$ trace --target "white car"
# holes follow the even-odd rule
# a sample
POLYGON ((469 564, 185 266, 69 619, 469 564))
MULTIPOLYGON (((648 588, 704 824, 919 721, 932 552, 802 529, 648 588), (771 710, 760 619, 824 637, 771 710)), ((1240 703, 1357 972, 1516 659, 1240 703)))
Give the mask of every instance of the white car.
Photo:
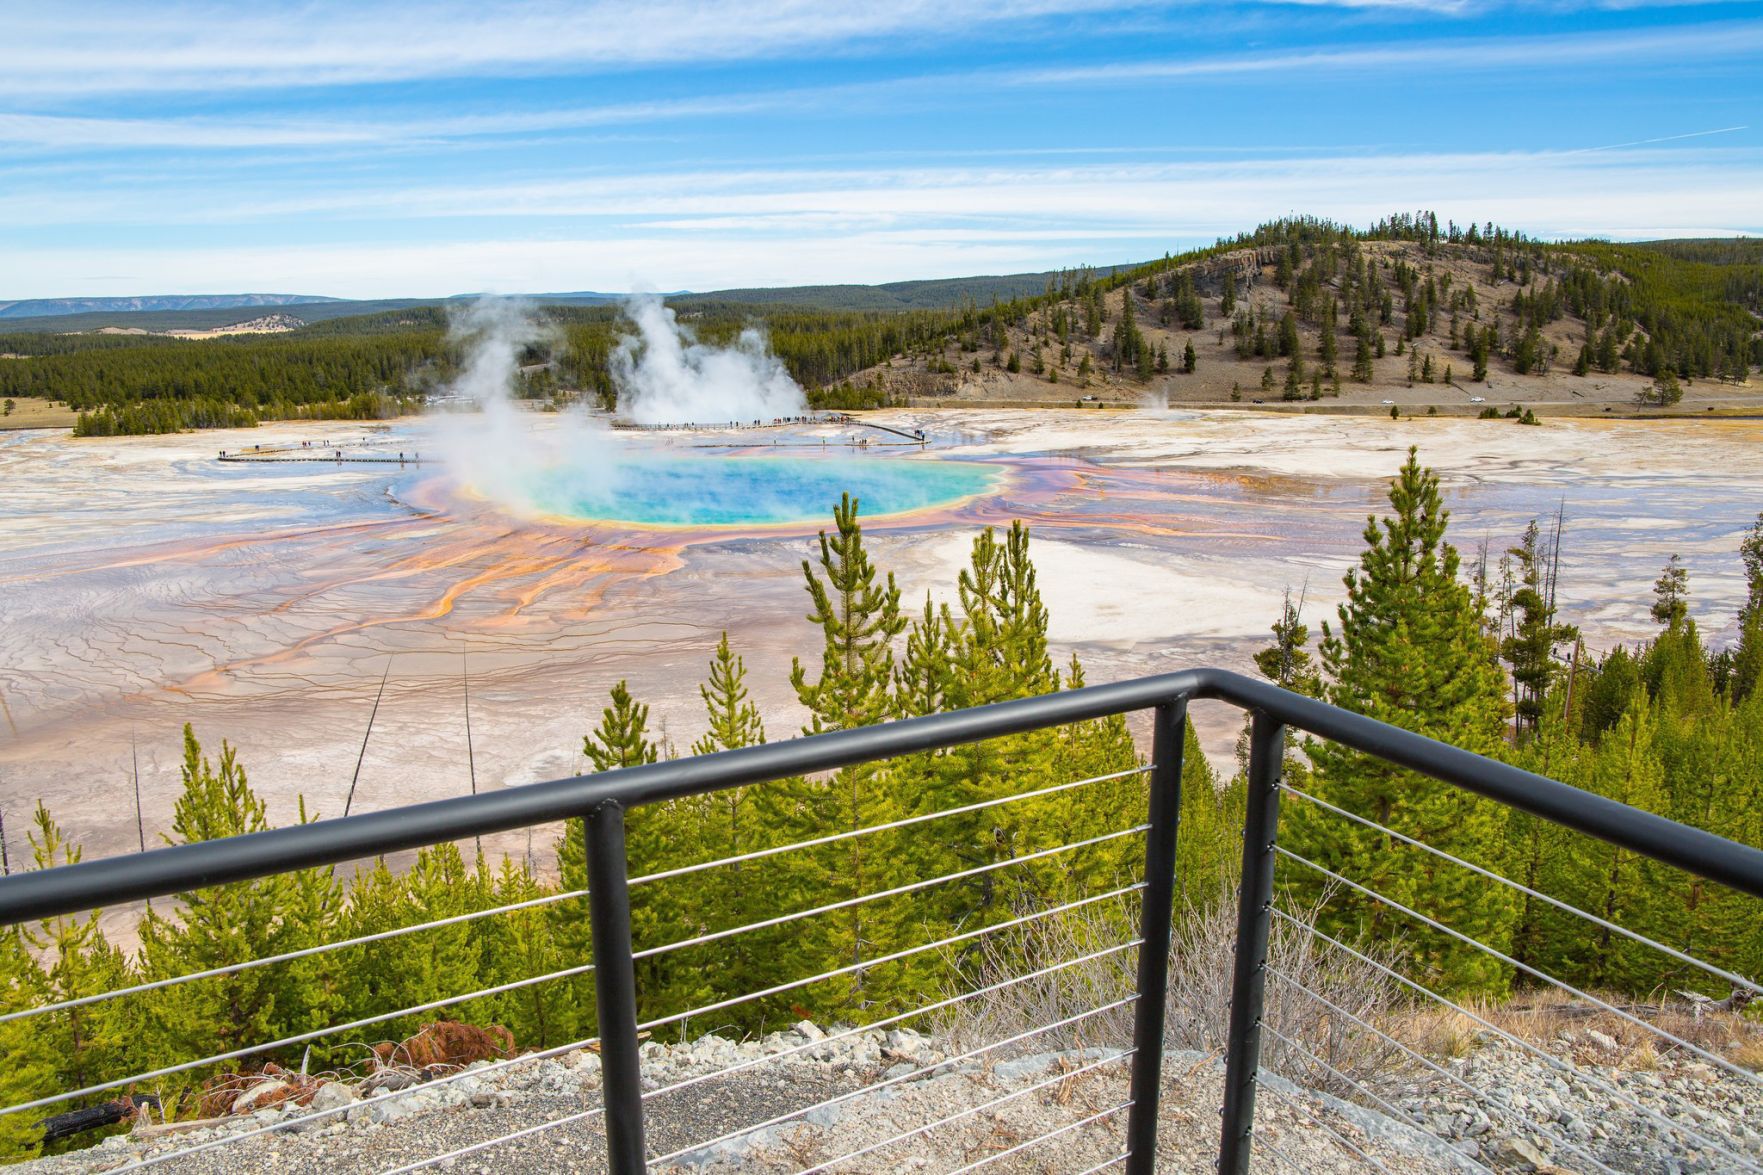
POLYGON ((1385 406, 1393 406, 1395 403, 1395 401, 1389 399, 1385 399, 1380 402, 1385 406))
POLYGON ((1485 403, 1485 398, 1480 396, 1473 396, 1469 398, 1469 402, 1473 404, 1478 404, 1485 403))

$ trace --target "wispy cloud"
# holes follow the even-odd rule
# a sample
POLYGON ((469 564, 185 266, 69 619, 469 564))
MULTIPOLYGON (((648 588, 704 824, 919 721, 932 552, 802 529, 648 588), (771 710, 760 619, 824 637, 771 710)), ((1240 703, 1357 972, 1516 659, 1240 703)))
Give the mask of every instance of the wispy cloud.
POLYGON ((1440 69, 1472 73, 1535 66, 1555 67, 1646 61, 1655 67, 1676 60, 1691 68, 1716 60, 1753 57, 1763 50, 1763 22, 1725 22, 1688 28, 1526 37, 1470 38, 1332 48, 1092 65, 1015 72, 1006 76, 1013 85, 1121 83, 1252 74, 1345 71, 1440 69))
POLYGON ((1042 69, 1000 69, 893 77, 875 81, 569 107, 389 119, 364 112, 339 112, 326 119, 108 118, 0 113, 0 142, 58 150, 183 148, 225 150, 242 148, 447 142, 477 137, 543 133, 704 118, 737 117, 810 108, 820 111, 904 94, 923 101, 933 94, 1066 86, 1105 86, 1283 73, 1445 71, 1462 74, 1538 66, 1589 66, 1677 59, 1703 66, 1715 61, 1751 59, 1763 52, 1763 22, 1725 22, 1682 29, 1384 43, 1345 48, 1184 57, 1042 69))
POLYGON ((859 47, 884 38, 929 36, 1121 7, 1106 0, 909 0, 880 4, 857 0, 735 0, 712 5, 683 0, 531 0, 493 5, 455 0, 432 2, 349 3, 321 0, 281 11, 216 4, 56 6, 8 16, 6 36, 0 43, 0 92, 35 95, 332 86, 431 78, 625 70, 642 65, 748 60, 829 45, 859 47))
POLYGON ((888 42, 985 30, 991 35, 1033 35, 1048 22, 1159 9, 1338 9, 1423 17, 1471 15, 1501 8, 1561 9, 1658 7, 1662 0, 1225 0, 945 0, 730 0, 712 5, 686 0, 529 0, 491 5, 463 0, 319 0, 278 10, 211 3, 111 3, 49 6, 9 15, 0 51, 0 93, 33 96, 345 86, 431 78, 532 76, 610 71, 657 65, 757 60, 805 50, 863 51, 888 42))
MULTIPOLYGON (((1076 260, 1118 260, 1123 253, 1159 252, 1177 242, 1232 233, 1259 220, 1302 210, 1362 224, 1395 208, 1428 206, 1459 220, 1495 219, 1542 235, 1626 237, 1763 230, 1763 151, 1653 148, 1588 153, 1564 151, 1242 159, 1080 166, 701 171, 478 186, 447 186, 243 199, 212 206, 192 191, 130 191, 51 200, 14 193, 0 200, 0 219, 10 222, 217 224, 300 220, 311 234, 329 219, 352 223, 369 214, 391 223, 438 217, 495 228, 464 252, 446 241, 434 244, 435 255, 470 259, 439 287, 418 278, 432 269, 422 250, 363 245, 361 255, 387 263, 377 274, 342 247, 226 250, 197 247, 165 252, 164 262, 178 272, 206 264, 219 282, 232 258, 270 258, 255 281, 315 281, 307 261, 317 252, 338 267, 333 280, 313 287, 355 294, 438 293, 479 286, 536 289, 561 278, 562 258, 590 268, 565 286, 585 287, 619 281, 621 257, 662 285, 751 284, 761 276, 738 277, 738 266, 753 261, 780 281, 869 280, 954 273, 979 259, 1033 268, 1076 260), (522 240, 519 224, 542 217, 548 242, 522 240), (634 241, 652 250, 648 266, 635 264, 634 241)), ((9 271, 20 281, 50 256, 27 247, 8 250, 9 271)))

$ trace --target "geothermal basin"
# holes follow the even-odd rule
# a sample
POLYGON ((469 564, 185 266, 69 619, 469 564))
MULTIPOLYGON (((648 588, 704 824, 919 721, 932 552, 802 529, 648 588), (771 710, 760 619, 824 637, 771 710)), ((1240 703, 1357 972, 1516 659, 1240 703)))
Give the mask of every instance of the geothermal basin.
POLYGON ((581 521, 670 528, 782 527, 824 524, 830 504, 846 493, 859 500, 866 517, 891 518, 949 505, 991 490, 1003 476, 999 466, 931 457, 799 456, 643 452, 628 447, 607 462, 550 462, 515 478, 509 508, 562 522, 581 521))
MULTIPOLYGON (((29 810, 41 798, 93 858, 138 846, 132 790, 138 773, 146 843, 169 826, 185 721, 211 749, 231 740, 278 822, 292 819, 298 793, 323 817, 368 810, 532 782, 582 770, 581 743, 619 679, 652 708, 651 725, 682 753, 703 728, 697 685, 720 632, 729 631, 772 739, 793 736, 805 718, 787 681, 793 657, 811 664, 820 650, 800 572, 841 491, 862 498, 866 540, 880 571, 895 574, 908 613, 947 599, 980 527, 1028 521, 1057 660, 1080 654, 1091 683, 1204 663, 1248 670, 1289 589, 1315 632, 1337 603, 1368 514, 1383 510, 1385 483, 1412 444, 1441 474, 1466 564, 1485 546, 1494 564, 1531 518, 1564 513, 1561 604, 1595 650, 1650 635, 1650 586, 1671 553, 1691 569, 1692 611, 1710 640, 1727 640, 1744 589, 1737 544, 1763 504, 1763 424, 1754 421, 1512 422, 1085 410, 890 412, 873 418, 934 439, 928 450, 863 448, 836 425, 778 433, 659 433, 592 450, 555 414, 521 417, 522 457, 464 473, 438 465, 218 464, 216 450, 320 440, 373 451, 438 453, 450 426, 472 435, 477 419, 399 421, 379 431, 330 423, 178 436, 80 440, 52 431, 0 433, 0 805, 12 860, 21 859, 29 810)), ((1228 768, 1239 718, 1203 705, 1194 709, 1210 754, 1228 768)), ((551 834, 540 829, 485 846, 549 861, 551 834)))

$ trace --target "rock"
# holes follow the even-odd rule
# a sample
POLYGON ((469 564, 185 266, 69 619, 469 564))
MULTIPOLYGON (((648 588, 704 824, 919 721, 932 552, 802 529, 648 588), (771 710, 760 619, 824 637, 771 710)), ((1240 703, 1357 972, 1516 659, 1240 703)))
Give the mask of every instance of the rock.
POLYGON ((793 1030, 809 1041, 819 1041, 825 1039, 825 1033, 811 1021, 805 1019, 792 1026, 793 1030))
POLYGON ((356 1100, 352 1089, 340 1082, 326 1082, 316 1091, 308 1107, 315 1112, 337 1109, 350 1104, 356 1100))
POLYGON ((431 1095, 424 1093, 395 1095, 377 1099, 374 1105, 375 1120, 382 1123, 388 1123, 426 1111, 434 1107, 434 1100, 431 1095))
POLYGON ((1596 1029, 1588 1029, 1585 1033, 1586 1039, 1595 1046, 1604 1051, 1613 1053, 1618 1051, 1620 1047, 1617 1041, 1612 1037, 1596 1029))
POLYGON ((1494 1146, 1491 1158, 1496 1171, 1539 1172, 1549 1166, 1548 1160, 1530 1144, 1519 1138, 1502 1139, 1494 1146))
POLYGON ((375 1073, 362 1083, 362 1092, 364 1096, 384 1091, 394 1091, 407 1088, 417 1083, 416 1077, 407 1071, 399 1069, 383 1069, 375 1073))
POLYGON ((287 1094, 291 1088, 287 1082, 276 1080, 258 1082, 238 1096, 231 1105, 231 1113, 238 1115, 252 1113, 265 1103, 287 1094))

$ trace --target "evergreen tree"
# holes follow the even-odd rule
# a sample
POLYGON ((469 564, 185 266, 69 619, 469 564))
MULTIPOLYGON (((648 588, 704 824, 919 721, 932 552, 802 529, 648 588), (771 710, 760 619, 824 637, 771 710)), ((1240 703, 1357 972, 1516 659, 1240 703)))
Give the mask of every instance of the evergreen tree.
POLYGON ((1322 697, 1322 684, 1320 674, 1308 649, 1309 628, 1300 618, 1301 599, 1294 605, 1289 588, 1285 594, 1281 616, 1272 626, 1274 644, 1253 654, 1255 663, 1262 674, 1281 687, 1311 697, 1322 697))
MULTIPOLYGON (((734 787, 679 802, 695 819, 702 858, 711 860, 734 858, 774 843, 768 829, 779 817, 763 788, 734 787)), ((766 740, 760 713, 749 697, 744 660, 733 652, 725 630, 710 661, 708 682, 699 686, 708 722, 707 732, 692 745, 692 753, 701 755, 763 744, 766 740)), ((755 895, 772 891, 776 864, 761 860, 720 866, 688 879, 681 899, 697 904, 707 929, 731 929, 763 918, 763 905, 755 895)), ((761 931, 738 935, 693 953, 693 958, 712 957, 720 992, 757 990, 769 985, 775 977, 769 963, 780 956, 788 928, 783 932, 761 931)))
MULTIPOLYGON (((597 772, 651 764, 659 759, 659 748, 647 737, 648 706, 635 701, 623 679, 610 690, 610 705, 603 708, 599 725, 583 741, 583 753, 597 772)), ((665 805, 647 805, 627 816, 627 868, 633 877, 667 867, 658 849, 667 834, 665 805)), ((592 953, 588 902, 584 898, 561 902, 551 908, 555 939, 566 958, 588 959, 592 953)), ((561 884, 565 893, 588 889, 585 821, 569 820, 557 848, 561 884)), ((652 895, 662 891, 662 887, 638 887, 632 894, 632 941, 643 934, 642 947, 662 945, 654 915, 656 902, 652 895)), ((594 1000, 591 975, 571 977, 572 999, 583 1027, 591 1023, 594 1000)), ((647 994, 640 983, 639 997, 647 994)))
POLYGON ((1510 633, 1501 641, 1501 656, 1512 668, 1516 731, 1535 733, 1539 727, 1545 696, 1561 668, 1553 652, 1558 645, 1577 639, 1577 629, 1556 622, 1549 551, 1542 549, 1540 527, 1534 519, 1529 524, 1519 545, 1510 549, 1508 555, 1516 561, 1517 584, 1509 602, 1513 620, 1510 633))
MULTIPOLYGON (((141 923, 141 969, 146 979, 161 979, 294 950, 329 940, 340 915, 341 893, 329 869, 318 868, 179 894, 176 920, 150 908, 141 923)), ((144 998, 142 1044, 161 1055, 197 1056, 234 1049, 321 1026, 340 1003, 325 971, 333 962, 321 955, 306 967, 284 966, 249 970, 159 990, 144 998)), ((184 729, 183 791, 175 805, 170 843, 191 843, 267 830, 265 804, 252 790, 234 747, 224 742, 218 764, 205 758, 190 726, 184 729)))
MULTIPOLYGON (((578 965, 586 960, 565 955, 557 939, 548 909, 541 905, 490 917, 473 924, 481 941, 476 952, 485 969, 477 986, 491 986, 546 975, 578 965)), ((509 1028, 519 1049, 545 1049, 579 1038, 581 1021, 568 978, 527 985, 496 996, 487 1011, 488 1020, 509 1028)), ((537 900, 549 892, 519 860, 505 856, 493 882, 492 903, 499 907, 537 900)), ((486 865, 480 856, 475 873, 480 880, 486 876, 486 865)))
POLYGON ((1735 649, 1730 677, 1729 692, 1736 705, 1757 692, 1758 682, 1763 680, 1763 512, 1757 520, 1741 542, 1741 559, 1745 570, 1747 585, 1747 598, 1738 616, 1739 640, 1735 649))
MULTIPOLYGON (((834 511, 836 535, 820 532, 818 570, 804 559, 802 572, 813 607, 807 618, 821 629, 823 646, 819 679, 811 683, 800 660, 792 662, 791 683, 811 719, 804 733, 851 729, 884 721, 895 712, 893 640, 907 627, 899 607, 900 593, 891 573, 883 580, 863 544, 857 501, 846 494, 834 511)), ((885 764, 866 763, 842 769, 828 782, 804 782, 795 811, 803 822, 795 839, 886 823, 899 817, 900 805, 885 764)), ((827 902, 835 896, 855 897, 888 888, 898 876, 897 836, 881 834, 853 838, 804 854, 820 872, 799 890, 827 902)), ((801 937, 815 944, 815 955, 842 965, 858 962, 896 940, 897 910, 870 902, 810 920, 801 937)), ((860 971, 816 988, 826 1010, 850 1013, 889 1004, 902 990, 901 967, 879 976, 860 971)))
POLYGON ((1356 342, 1355 354, 1352 377, 1356 382, 1371 383, 1374 377, 1372 350, 1369 341, 1362 335, 1356 342))
POLYGON ((1655 601, 1651 609, 1652 618, 1660 624, 1674 630, 1680 627, 1687 619, 1689 590, 1687 569, 1683 567, 1680 556, 1672 554, 1654 587, 1655 601))
MULTIPOLYGON (((1667 939, 1676 937, 1660 924, 1660 873, 1642 856, 1586 836, 1557 837, 1540 873, 1541 889, 1592 913, 1642 933, 1662 932, 1667 939)), ((1592 792, 1649 811, 1664 813, 1666 802, 1663 773, 1655 745, 1658 722, 1644 694, 1637 692, 1630 698, 1621 718, 1590 756, 1583 757, 1569 782, 1592 792)), ((1552 909, 1539 917, 1542 927, 1534 953, 1537 967, 1556 975, 1555 967, 1570 971, 1583 983, 1629 990, 1644 989, 1658 965, 1658 954, 1610 931, 1552 909)))
MULTIPOLYGON (((483 927, 464 922, 431 928, 350 949, 344 990, 349 1012, 360 1015, 378 1015, 455 996, 489 986, 479 935, 483 927)), ((348 916, 348 938, 455 917, 490 903, 476 888, 457 846, 449 843, 423 848, 407 872, 393 873, 381 858, 369 873, 357 876, 348 916)), ((448 1008, 399 1018, 375 1029, 380 1038, 398 1040, 415 1033, 424 1023, 443 1018, 489 1024, 497 1008, 493 1001, 473 1001, 448 1008)))
MULTIPOLYGON (((1393 516, 1369 520, 1359 566, 1348 572, 1338 631, 1325 624, 1321 649, 1329 702, 1484 755, 1499 750, 1504 719, 1502 679, 1476 598, 1459 578, 1459 555, 1445 539, 1447 519, 1436 475, 1421 467, 1412 449, 1389 492, 1393 516)), ((1497 948, 1508 942, 1515 914, 1514 902, 1461 871, 1438 871, 1427 857, 1386 842, 1381 835, 1317 810, 1293 806, 1293 847, 1304 856, 1497 948)), ((1315 766, 1314 786, 1323 799, 1453 854, 1491 866, 1501 861, 1507 812, 1487 801, 1330 742, 1309 747, 1315 766)), ((1345 933, 1415 931, 1414 956, 1431 981, 1459 991, 1501 992, 1509 977, 1483 953, 1412 926, 1411 921, 1351 892, 1332 898, 1323 914, 1324 925, 1345 933)), ((1313 872, 1297 867, 1286 877, 1313 893, 1321 888, 1313 872)))
MULTIPOLYGON (((56 1093, 66 1088, 57 1072, 54 1034, 42 1030, 41 1017, 0 1022, 0 1056, 6 1059, 0 1067, 0 1105, 14 1105, 56 1093)), ((45 979, 19 927, 0 927, 0 1015, 18 1012, 42 1004, 45 979)), ((41 1149, 42 1129, 36 1116, 23 1112, 0 1116, 0 1162, 15 1162, 35 1157, 41 1149)))
MULTIPOLYGON (((23 943, 41 963, 41 971, 19 972, 18 978, 34 980, 31 1003, 56 1003, 84 998, 121 985, 127 968, 120 952, 107 941, 99 927, 101 912, 95 909, 83 917, 62 916, 20 928, 23 943)), ((77 1088, 100 1080, 121 1056, 127 1042, 119 1037, 104 1005, 72 1008, 27 1022, 53 1064, 58 1088, 77 1088)), ((79 863, 82 849, 69 842, 40 800, 33 814, 34 830, 28 834, 35 869, 41 870, 79 863)))

